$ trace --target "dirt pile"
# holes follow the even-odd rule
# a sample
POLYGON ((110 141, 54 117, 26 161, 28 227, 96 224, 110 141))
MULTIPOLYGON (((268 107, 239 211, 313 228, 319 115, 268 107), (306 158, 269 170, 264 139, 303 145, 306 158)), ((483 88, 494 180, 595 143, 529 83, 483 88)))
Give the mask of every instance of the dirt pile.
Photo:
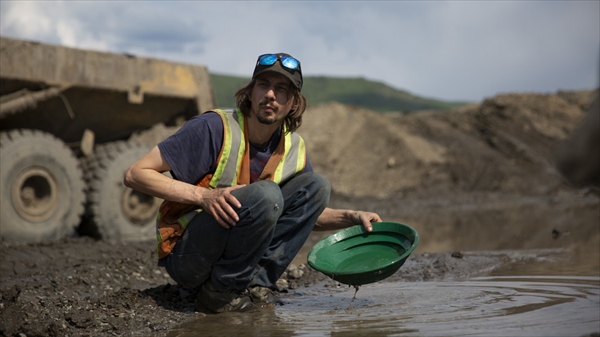
POLYGON ((407 114, 380 114, 363 109, 335 104, 321 105, 309 108, 299 133, 304 136, 314 168, 331 180, 333 188, 331 206, 339 208, 359 208, 378 212, 385 221, 396 221, 411 225, 424 236, 417 251, 481 250, 492 249, 528 249, 570 247, 583 243, 600 243, 600 211, 597 187, 574 187, 560 174, 554 162, 556 149, 572 134, 584 117, 598 90, 547 94, 523 93, 497 95, 478 104, 447 111, 424 111, 407 114), (552 232, 569 233, 564 236, 553 236, 552 232))
POLYGON ((381 114, 364 109, 336 104, 319 105, 308 109, 299 132, 305 139, 314 168, 330 179, 335 192, 349 196, 370 196, 382 198, 409 196, 429 196, 477 192, 508 192, 539 195, 557 187, 563 182, 552 162, 554 152, 559 143, 566 139, 581 120, 592 102, 595 91, 582 91, 551 94, 506 94, 487 99, 481 103, 449 111, 423 111, 405 115, 397 114, 381 114))

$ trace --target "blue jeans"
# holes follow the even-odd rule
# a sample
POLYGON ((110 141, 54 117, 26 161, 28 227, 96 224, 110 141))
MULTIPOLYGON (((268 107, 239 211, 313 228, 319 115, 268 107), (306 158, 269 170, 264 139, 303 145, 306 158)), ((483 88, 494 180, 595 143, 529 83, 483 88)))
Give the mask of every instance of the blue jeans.
POLYGON ((281 186, 271 181, 258 181, 232 192, 242 205, 237 211, 240 219, 235 227, 228 229, 221 227, 209 213, 201 212, 193 218, 169 255, 163 259, 168 274, 180 285, 190 288, 197 287, 210 278, 218 290, 242 290, 254 286, 272 287, 283 273, 306 241, 317 219, 329 202, 331 186, 328 180, 318 174, 311 172, 297 175, 281 186))

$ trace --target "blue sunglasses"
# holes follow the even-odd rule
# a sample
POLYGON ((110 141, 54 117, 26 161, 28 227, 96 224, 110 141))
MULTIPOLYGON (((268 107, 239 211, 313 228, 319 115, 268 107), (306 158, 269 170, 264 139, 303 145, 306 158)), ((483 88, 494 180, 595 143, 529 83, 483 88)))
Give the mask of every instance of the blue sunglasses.
POLYGON ((293 71, 300 69, 300 62, 296 59, 289 55, 283 54, 264 54, 259 56, 257 61, 257 65, 266 66, 270 66, 274 64, 279 60, 281 65, 288 70, 293 71))

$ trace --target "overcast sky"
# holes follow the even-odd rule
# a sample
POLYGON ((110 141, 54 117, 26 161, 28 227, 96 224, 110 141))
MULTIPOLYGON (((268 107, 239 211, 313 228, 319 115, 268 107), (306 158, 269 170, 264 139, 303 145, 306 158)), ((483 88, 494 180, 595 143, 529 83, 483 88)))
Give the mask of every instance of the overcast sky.
POLYGON ((259 54, 271 52, 287 52, 299 59, 305 76, 315 75, 361 77, 382 82, 417 95, 439 99, 479 101, 503 92, 525 91, 542 93, 595 88, 599 85, 600 39, 600 1, 352 1, 81 1, 1 1, 0 34, 4 36, 110 52, 119 52, 208 66, 210 72, 249 77, 259 54))

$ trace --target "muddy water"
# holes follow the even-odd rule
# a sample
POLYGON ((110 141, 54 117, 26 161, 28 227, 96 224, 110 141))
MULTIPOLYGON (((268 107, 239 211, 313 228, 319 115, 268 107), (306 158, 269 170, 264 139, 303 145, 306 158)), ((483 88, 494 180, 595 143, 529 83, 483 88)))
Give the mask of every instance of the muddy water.
POLYGON ((265 308, 249 313, 231 313, 205 316, 181 326, 169 333, 169 337, 214 336, 481 336, 580 336, 600 332, 600 280, 597 257, 587 262, 584 256, 573 260, 573 256, 565 257, 565 251, 558 250, 553 252, 535 253, 536 258, 531 258, 532 252, 506 252, 515 261, 520 261, 495 270, 488 276, 462 280, 418 282, 381 282, 361 286, 354 299, 355 289, 347 286, 338 287, 318 285, 298 290, 284 299, 285 305, 272 308, 265 308))

